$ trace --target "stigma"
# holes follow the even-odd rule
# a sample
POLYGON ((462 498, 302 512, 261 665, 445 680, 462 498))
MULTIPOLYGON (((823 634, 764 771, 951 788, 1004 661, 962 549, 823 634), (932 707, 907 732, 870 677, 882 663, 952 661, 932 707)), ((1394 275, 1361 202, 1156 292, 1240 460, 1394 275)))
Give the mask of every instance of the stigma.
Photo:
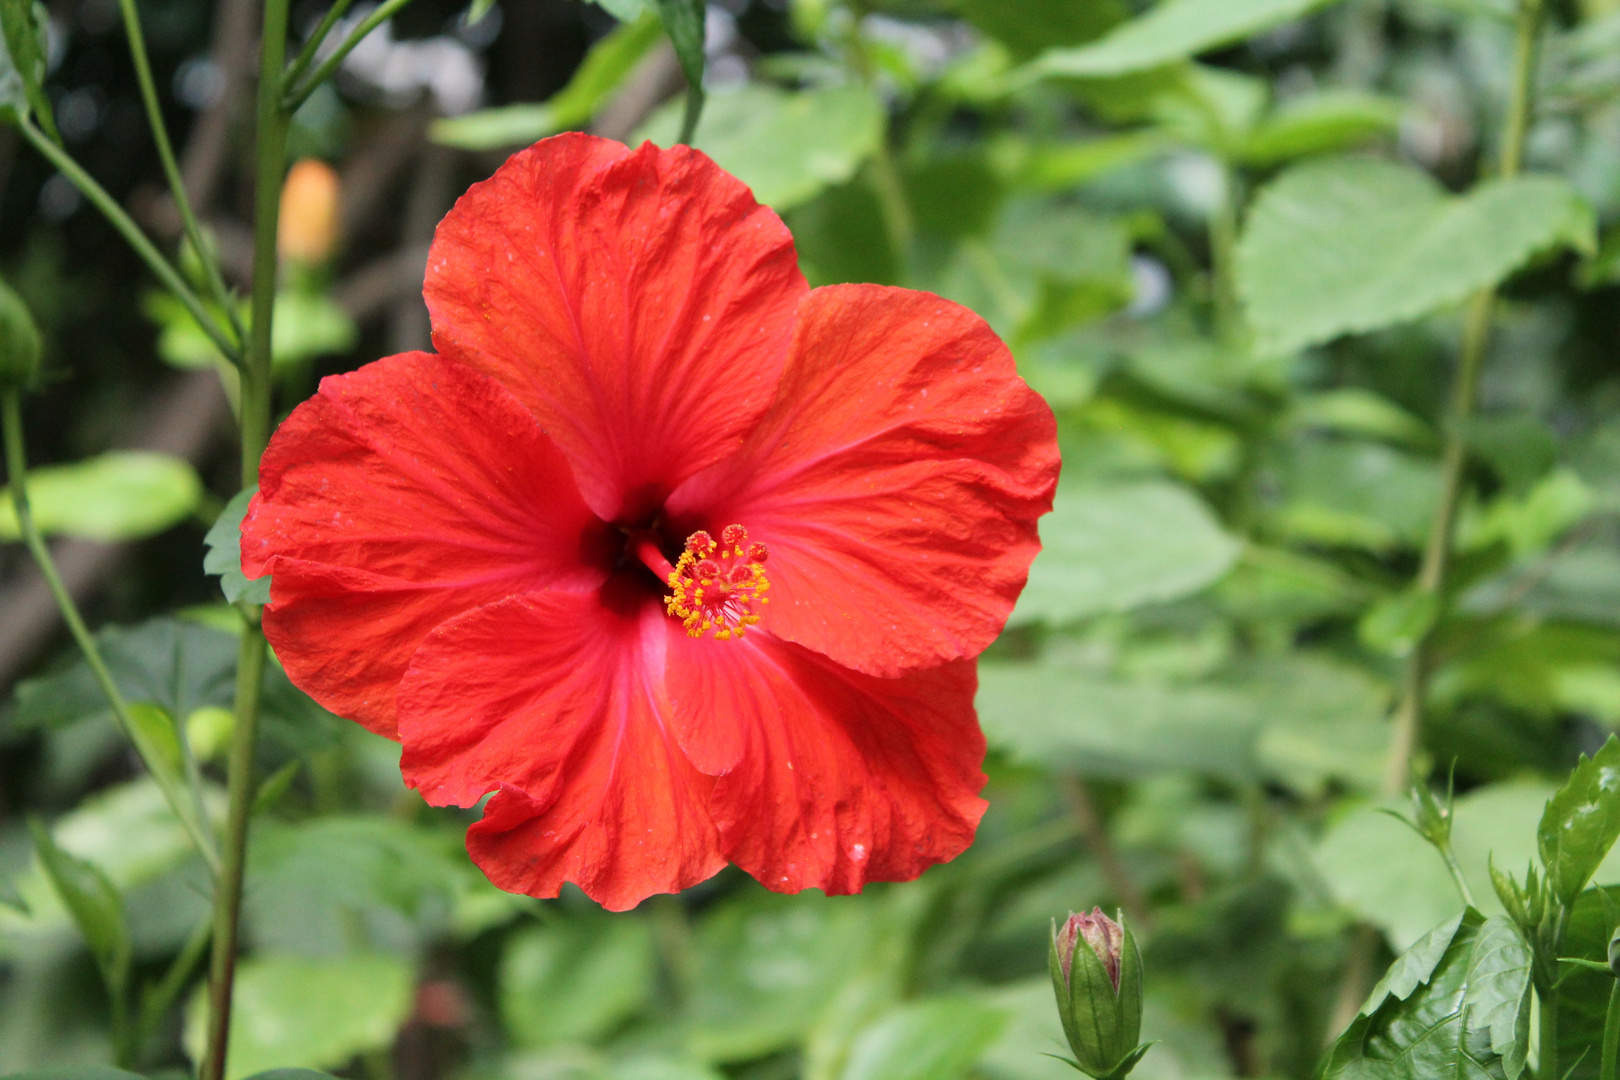
POLYGON ((764 543, 749 543, 746 529, 741 525, 727 525, 718 543, 708 532, 700 530, 690 535, 678 560, 667 579, 672 594, 665 596, 666 614, 680 619, 689 637, 698 638, 713 630, 715 638, 725 640, 743 637, 748 627, 760 622, 759 608, 770 601, 763 594, 770 588, 762 567, 768 555, 764 543))

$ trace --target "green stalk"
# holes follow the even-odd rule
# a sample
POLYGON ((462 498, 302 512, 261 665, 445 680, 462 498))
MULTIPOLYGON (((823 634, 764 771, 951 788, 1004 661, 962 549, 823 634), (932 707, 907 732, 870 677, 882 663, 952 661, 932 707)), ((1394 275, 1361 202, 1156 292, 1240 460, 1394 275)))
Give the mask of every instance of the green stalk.
MULTIPOLYGON (((904 279, 915 230, 914 220, 899 168, 890 143, 889 126, 887 122, 870 161, 871 176, 887 238, 894 254, 898 271, 904 279)), ((875 85, 875 69, 860 33, 861 18, 866 14, 865 2, 852 3, 854 17, 851 21, 847 47, 859 77, 869 88, 875 85)))
POLYGON ((183 223, 184 232, 204 269, 208 287, 215 301, 225 313, 238 343, 245 336, 213 252, 206 246, 168 137, 151 71, 135 0, 119 0, 128 41, 150 127, 171 194, 183 223))
POLYGON ((1602 1055, 1600 1063, 1600 1080, 1616 1080, 1617 1064, 1617 1055, 1620 1055, 1620 979, 1616 979, 1613 983, 1607 1009, 1602 1046, 1602 1055))
MULTIPOLYGON (((1451 563, 1453 539, 1467 465, 1465 429, 1475 409, 1480 371, 1488 347, 1496 289, 1488 287, 1474 296, 1466 316, 1458 370, 1445 423, 1440 495, 1415 586, 1420 592, 1444 601, 1451 563)), ((1513 81, 1498 165, 1498 175, 1507 179, 1520 173, 1530 114, 1542 0, 1520 0, 1513 81)), ((1397 794, 1408 784, 1411 759, 1417 745, 1432 658, 1432 630, 1423 635, 1408 659, 1394 716, 1394 728, 1386 764, 1383 789, 1386 794, 1397 794)))
POLYGON ((282 76, 282 89, 284 96, 306 71, 313 60, 321 45, 337 22, 350 6, 352 0, 337 0, 331 6, 303 46, 298 55, 282 76))
MULTIPOLYGON (((1558 1071, 1558 1027, 1559 991, 1554 987, 1542 994, 1541 999, 1539 1034, 1540 1058, 1537 1074, 1539 1080, 1562 1080, 1558 1071)), ((1606 1025, 1605 1040, 1606 1046, 1610 1034, 1606 1025)), ((1613 1013, 1612 994, 1610 1012, 1613 1013)))
POLYGON ((212 935, 211 917, 199 923, 158 984, 148 988, 143 997, 140 1018, 131 1042, 131 1052, 137 1059, 142 1048, 150 1041, 162 1019, 184 988, 197 964, 204 955, 212 935))
MULTIPOLYGON (((285 62, 289 0, 264 0, 257 111, 254 253, 249 347, 241 373, 241 481, 244 488, 257 482, 259 463, 269 439, 272 415, 272 329, 277 276, 277 236, 280 195, 286 166, 287 134, 294 105, 284 105, 280 78, 285 62)), ((228 802, 224 865, 215 899, 206 1051, 200 1080, 223 1080, 226 1068, 237 945, 248 830, 255 793, 253 759, 267 649, 256 606, 244 604, 235 698, 236 721, 228 764, 228 802)))
POLYGON ((1208 224, 1212 271, 1212 288, 1217 336, 1224 342, 1230 342, 1235 335, 1239 324, 1237 296, 1235 282, 1235 255, 1238 233, 1238 209, 1240 179, 1236 169, 1229 161, 1222 159, 1222 194, 1219 204, 1212 213, 1208 224))
POLYGON ((240 355, 240 349, 218 325, 183 278, 168 262, 115 200, 64 150, 53 142, 25 118, 17 126, 29 143, 54 166, 95 206, 135 251, 159 280, 182 304, 220 352, 235 364, 240 355))
POLYGON ((151 776, 212 873, 218 874, 221 862, 212 838, 201 825, 206 819, 196 812, 187 793, 176 787, 166 769, 154 765, 159 751, 143 736, 74 601, 56 569, 54 561, 32 515, 26 488, 27 467, 23 440, 20 391, 13 389, 0 394, 0 417, 11 495, 21 534, 73 638, 80 649, 121 730, 140 755, 151 776))
MULTIPOLYGON (((353 30, 338 49, 325 59, 316 70, 293 89, 285 91, 283 102, 286 111, 289 115, 297 110, 314 90, 331 77, 352 50, 374 30, 405 6, 411 0, 387 0, 353 30)), ((272 78, 272 83, 279 87, 280 81, 272 78)))

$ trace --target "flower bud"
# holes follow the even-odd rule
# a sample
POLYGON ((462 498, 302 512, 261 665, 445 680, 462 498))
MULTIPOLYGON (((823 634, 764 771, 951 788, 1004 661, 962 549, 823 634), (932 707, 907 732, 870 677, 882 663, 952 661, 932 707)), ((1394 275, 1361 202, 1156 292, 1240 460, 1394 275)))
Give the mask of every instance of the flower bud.
POLYGON ((38 378, 42 349, 40 336, 31 315, 21 299, 0 280, 0 390, 16 389, 29 386, 38 378))
POLYGON ((1616 977, 1620 979, 1620 928, 1617 928, 1612 935, 1608 945, 1607 955, 1609 968, 1616 977))
POLYGON ((1054 925, 1049 963, 1061 1021, 1080 1070, 1099 1080, 1121 1080, 1135 1065, 1147 1048, 1139 1044, 1142 1002, 1141 958, 1132 933, 1096 907, 1091 914, 1071 914, 1060 928, 1054 925))
POLYGON ((292 261, 311 264, 323 262, 331 252, 336 240, 340 197, 340 181, 336 172, 324 162, 314 159, 303 159, 294 164, 286 178, 281 196, 278 250, 282 257, 292 261))

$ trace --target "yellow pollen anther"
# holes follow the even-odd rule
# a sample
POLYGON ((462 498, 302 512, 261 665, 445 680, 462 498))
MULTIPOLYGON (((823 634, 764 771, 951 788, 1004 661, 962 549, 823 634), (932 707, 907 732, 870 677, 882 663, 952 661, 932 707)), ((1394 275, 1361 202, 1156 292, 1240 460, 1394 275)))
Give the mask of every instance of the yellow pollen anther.
POLYGON ((722 532, 719 544, 708 532, 701 531, 691 534, 667 581, 672 593, 665 597, 667 614, 680 619, 688 635, 697 638, 714 629, 716 639, 729 640, 743 637, 747 628, 759 622, 758 607, 770 601, 763 595, 770 587, 762 569, 768 553, 762 543, 747 544, 747 531, 740 525, 728 525, 722 532))

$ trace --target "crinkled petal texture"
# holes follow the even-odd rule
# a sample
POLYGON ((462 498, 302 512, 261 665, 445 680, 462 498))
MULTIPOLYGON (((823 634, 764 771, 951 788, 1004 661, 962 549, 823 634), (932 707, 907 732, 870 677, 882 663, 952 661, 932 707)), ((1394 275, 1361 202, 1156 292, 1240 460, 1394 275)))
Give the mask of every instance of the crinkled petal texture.
POLYGON ((783 224, 702 154, 567 135, 539 142, 469 191, 438 229, 425 288, 440 356, 407 353, 328 380, 275 433, 243 531, 244 571, 274 575, 264 627, 293 680, 329 708, 401 741, 404 778, 432 804, 468 806, 491 796, 467 840, 471 855, 499 887, 549 897, 571 881, 610 909, 698 883, 731 860, 772 889, 854 892, 871 880, 907 880, 968 846, 984 808, 973 660, 1003 627, 1038 548, 1036 519, 1050 508, 1059 463, 1052 412, 1017 377, 1010 354, 980 318, 938 296, 870 285, 807 290, 783 224), (664 607, 666 564, 692 531, 737 523, 769 547, 764 620, 734 639, 691 638, 664 607))
POLYGON ((788 231, 772 211, 757 204, 748 189, 702 154, 683 147, 663 151, 649 143, 633 153, 615 141, 565 134, 516 154, 489 179, 471 187, 437 228, 424 290, 439 351, 499 378, 521 398, 570 457, 588 503, 607 521, 645 519, 675 484, 736 448, 773 397, 800 302, 807 293, 788 231))
POLYGON ((468 837, 469 851, 495 884, 511 891, 554 897, 563 882, 572 881, 609 909, 624 910, 652 893, 676 891, 710 877, 725 863, 708 808, 713 780, 697 771, 669 736, 663 686, 663 654, 669 622, 657 604, 621 590, 617 583, 600 594, 543 593, 517 596, 466 614, 437 630, 419 650, 401 689, 402 768, 407 782, 436 805, 469 805, 487 791, 499 788, 468 837))
POLYGON ((441 623, 471 608, 534 588, 591 589, 605 579, 602 526, 584 505, 565 460, 521 403, 495 380, 431 354, 411 353, 376 361, 351 374, 325 378, 315 396, 298 407, 277 430, 260 466, 260 487, 243 522, 243 569, 251 577, 273 574, 264 630, 292 679, 327 708, 392 738, 396 730, 395 691, 419 643, 441 623))
POLYGON ((1027 579, 1028 568, 1039 548, 1036 520, 1050 509, 1059 466, 1054 417, 1045 402, 1018 377, 1011 353, 982 320, 966 308, 928 293, 857 284, 816 289, 801 309, 787 367, 771 407, 739 452, 684 484, 667 502, 671 517, 713 527, 737 521, 770 548, 771 603, 764 624, 770 631, 857 670, 886 677, 978 654, 999 634, 1027 579))
POLYGON ((711 807, 727 858, 775 891, 794 892, 815 886, 830 894, 856 893, 869 881, 912 880, 930 866, 957 856, 970 844, 986 805, 979 797, 985 746, 973 706, 977 675, 971 661, 958 661, 890 680, 846 669, 818 654, 765 633, 751 633, 728 648, 682 636, 670 643, 667 676, 677 738, 698 768, 717 775, 711 807))

